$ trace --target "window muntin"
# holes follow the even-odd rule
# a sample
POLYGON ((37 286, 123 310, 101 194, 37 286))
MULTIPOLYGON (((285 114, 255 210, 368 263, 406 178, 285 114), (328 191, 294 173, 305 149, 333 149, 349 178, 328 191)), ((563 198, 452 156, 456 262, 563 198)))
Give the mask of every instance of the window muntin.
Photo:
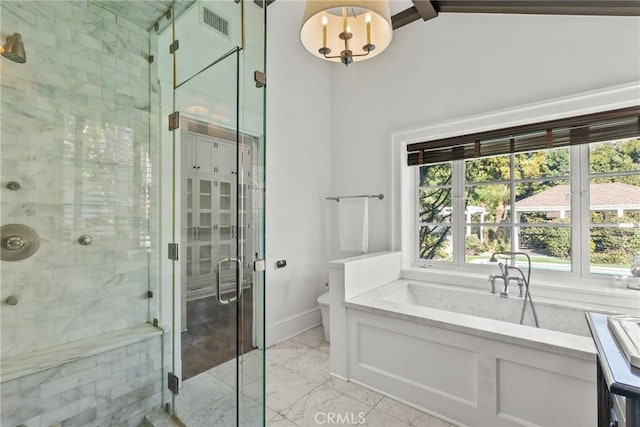
MULTIPOLYGON (((520 250, 529 253, 533 260, 533 268, 578 273, 585 270, 580 266, 586 263, 588 272, 594 274, 627 274, 634 255, 640 255, 640 197, 635 205, 630 202, 619 215, 619 206, 614 203, 615 209, 603 210, 608 206, 598 206, 589 196, 594 194, 593 185, 606 183, 631 186, 626 193, 631 195, 640 190, 640 138, 624 140, 561 148, 450 162, 452 171, 445 176, 460 177, 459 182, 433 179, 435 168, 430 172, 429 179, 420 180, 421 189, 442 189, 445 181, 451 199, 464 198, 465 213, 456 218, 455 202, 451 203, 451 217, 432 216, 436 221, 429 224, 431 228, 421 228, 418 239, 421 252, 416 260, 445 260, 451 264, 481 264, 486 263, 494 250, 520 250), (465 251, 457 259, 454 253, 457 235, 465 251), (572 212, 577 206, 588 207, 589 213, 572 212), (582 204, 572 200, 585 196, 589 202, 582 204), (571 178, 580 170, 584 171, 584 178, 571 178), (447 238, 437 239, 445 228, 447 238), (425 257, 425 248, 429 249, 432 258, 425 257), (577 240, 583 249, 572 248, 577 240)), ((421 172, 420 177, 427 176, 427 172, 421 172)))

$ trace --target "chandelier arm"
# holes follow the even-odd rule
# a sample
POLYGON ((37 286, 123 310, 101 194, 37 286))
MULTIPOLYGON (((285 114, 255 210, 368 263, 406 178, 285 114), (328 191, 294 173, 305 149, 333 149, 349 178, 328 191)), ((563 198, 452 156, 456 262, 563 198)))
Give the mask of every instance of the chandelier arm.
MULTIPOLYGON (((327 56, 326 54, 322 56, 326 59, 334 59, 341 58, 341 55, 327 56)), ((353 54, 350 56, 355 57, 360 57, 369 55, 370 52, 366 52, 368 53, 360 54, 353 54)))

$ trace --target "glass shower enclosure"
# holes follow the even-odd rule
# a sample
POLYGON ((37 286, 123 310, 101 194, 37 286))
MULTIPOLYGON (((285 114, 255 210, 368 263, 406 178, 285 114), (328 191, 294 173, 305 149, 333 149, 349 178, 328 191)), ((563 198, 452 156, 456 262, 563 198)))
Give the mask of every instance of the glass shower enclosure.
POLYGON ((264 293, 264 273, 261 261, 264 257, 264 83, 260 77, 264 71, 264 38, 265 10, 261 2, 199 1, 182 11, 176 7, 169 26, 158 34, 158 47, 162 117, 168 118, 162 137, 164 149, 172 151, 172 164, 162 164, 170 173, 173 198, 162 210, 171 210, 171 233, 165 241, 168 246, 175 244, 171 269, 174 297, 172 311, 175 335, 172 345, 172 371, 169 375, 169 383, 177 377, 184 381, 179 393, 173 395, 174 414, 188 425, 202 425, 204 419, 223 425, 256 425, 262 423, 264 407, 264 293))
POLYGON ((170 415, 186 426, 264 425, 264 175, 264 66, 266 9, 260 0, 176 1, 1 1, 0 6, 0 135, 0 351, 0 425, 139 425, 150 413, 170 415))

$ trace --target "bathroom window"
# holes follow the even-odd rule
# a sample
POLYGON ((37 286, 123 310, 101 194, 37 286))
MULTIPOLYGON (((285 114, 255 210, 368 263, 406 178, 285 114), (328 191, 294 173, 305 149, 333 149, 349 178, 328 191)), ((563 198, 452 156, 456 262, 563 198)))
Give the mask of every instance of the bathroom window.
POLYGON ((529 253, 534 269, 569 273, 581 277, 592 275, 629 275, 630 266, 640 254, 640 145, 639 118, 625 117, 617 122, 547 130, 528 130, 526 134, 496 138, 488 141, 468 140, 445 146, 446 140, 440 140, 412 158, 410 149, 409 161, 422 165, 415 169, 414 211, 416 216, 415 264, 421 266, 447 265, 457 267, 487 264, 492 253, 500 251, 517 251, 529 253), (426 156, 436 160, 453 159, 430 164, 426 156), (607 139, 602 135, 623 137, 607 139))

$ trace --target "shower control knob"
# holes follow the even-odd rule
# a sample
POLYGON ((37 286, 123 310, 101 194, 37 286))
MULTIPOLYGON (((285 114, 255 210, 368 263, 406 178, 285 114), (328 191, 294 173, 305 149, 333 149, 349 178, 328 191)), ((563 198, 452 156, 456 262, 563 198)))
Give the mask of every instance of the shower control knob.
POLYGON ((22 188, 20 184, 18 182, 12 181, 8 183, 7 183, 6 187, 10 190, 15 191, 17 191, 21 189, 22 188))
POLYGON ((12 296, 7 297, 5 301, 8 305, 12 305, 13 306, 17 305, 19 301, 19 297, 15 295, 10 295, 12 296))
POLYGON ((11 251, 14 251, 22 249, 25 245, 25 240, 22 236, 14 235, 6 238, 7 239, 3 242, 5 247, 5 248, 11 251))
POLYGON ((92 236, 88 235, 81 235, 78 240, 79 244, 84 246, 89 245, 92 243, 92 236))

